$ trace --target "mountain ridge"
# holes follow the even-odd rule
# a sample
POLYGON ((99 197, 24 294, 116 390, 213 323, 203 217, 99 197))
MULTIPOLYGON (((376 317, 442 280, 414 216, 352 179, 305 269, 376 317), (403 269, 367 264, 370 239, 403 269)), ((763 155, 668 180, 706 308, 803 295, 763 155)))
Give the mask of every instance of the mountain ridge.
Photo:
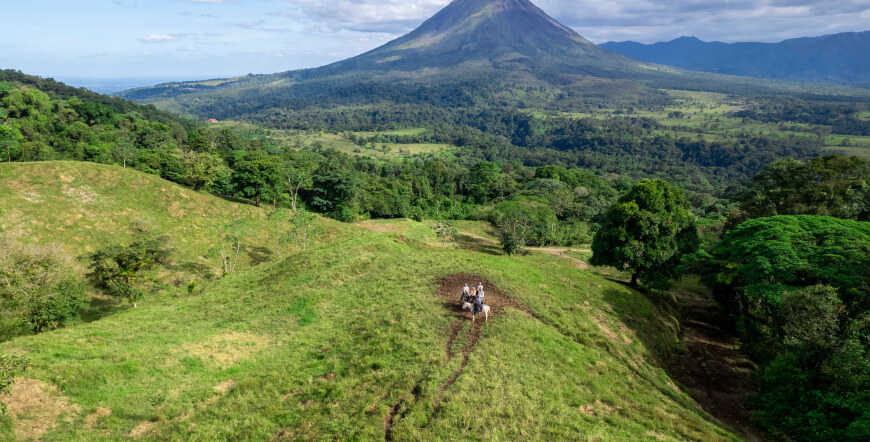
POLYGON ((870 31, 863 31, 788 39, 777 43, 743 42, 727 43, 715 41, 706 42, 694 37, 680 37, 671 41, 646 44, 630 41, 603 43, 601 47, 644 61, 697 71, 790 81, 797 81, 870 86, 870 31))

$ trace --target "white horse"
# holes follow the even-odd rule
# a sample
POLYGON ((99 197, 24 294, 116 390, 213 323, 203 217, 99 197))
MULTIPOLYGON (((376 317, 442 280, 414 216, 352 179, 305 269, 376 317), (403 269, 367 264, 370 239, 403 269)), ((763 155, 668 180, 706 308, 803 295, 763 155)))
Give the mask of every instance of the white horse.
MULTIPOLYGON (((464 302, 462 308, 464 310, 468 310, 472 313, 472 317, 474 323, 476 314, 475 316, 473 309, 475 309, 474 308, 473 304, 469 302, 464 302)), ((482 312, 484 313, 485 317, 485 321, 488 321, 488 315, 490 311, 490 306, 484 304, 482 307, 482 312)))

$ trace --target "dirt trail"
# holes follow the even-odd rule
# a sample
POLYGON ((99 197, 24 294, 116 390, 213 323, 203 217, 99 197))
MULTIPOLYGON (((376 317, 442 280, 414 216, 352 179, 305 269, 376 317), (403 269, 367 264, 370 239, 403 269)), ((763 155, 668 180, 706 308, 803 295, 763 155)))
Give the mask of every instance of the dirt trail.
POLYGON ((527 250, 534 251, 543 253, 562 258, 569 259, 575 263, 576 267, 581 270, 587 270, 590 266, 587 262, 569 255, 565 254, 565 252, 584 252, 591 253, 592 250, 571 248, 544 248, 532 247, 527 250))
POLYGON ((767 440, 750 424, 750 413, 745 404, 747 396, 757 391, 753 379, 756 365, 739 350, 740 341, 730 329, 730 323, 713 301, 695 293, 678 292, 677 297, 682 309, 684 319, 682 323, 687 353, 677 358, 670 371, 674 378, 689 389, 688 393, 709 413, 738 432, 749 442, 767 440))
MULTIPOLYGON (((565 254, 565 252, 578 252, 591 253, 591 249, 559 247, 527 247, 526 249, 529 251, 539 252, 562 258, 568 259, 574 262, 577 268, 581 270, 587 270, 590 266, 587 262, 569 255, 565 254)), ((474 239, 486 244, 493 245, 498 245, 498 242, 489 238, 462 231, 461 235, 469 238, 474 239)))
MULTIPOLYGON (((459 298, 463 286, 476 287, 478 283, 482 283, 486 291, 485 303, 490 306, 490 320, 495 320, 508 306, 529 314, 528 309, 514 301, 487 280, 478 275, 454 274, 440 280, 434 294, 443 300, 445 308, 454 313, 457 317, 451 324, 445 349, 448 364, 454 357, 461 356, 459 368, 451 374, 439 387, 435 397, 433 410, 428 419, 427 424, 439 413, 444 394, 457 381, 464 371, 480 337, 481 329, 486 323, 482 314, 478 314, 475 322, 471 322, 471 313, 461 309, 459 298), (455 342, 468 339, 457 354, 453 349, 455 342), (470 324, 469 328, 465 329, 464 324, 470 324)), ((390 410, 384 421, 385 439, 390 442, 393 438, 392 430, 395 423, 400 420, 412 409, 419 399, 421 386, 419 382, 412 391, 402 397, 390 410)))

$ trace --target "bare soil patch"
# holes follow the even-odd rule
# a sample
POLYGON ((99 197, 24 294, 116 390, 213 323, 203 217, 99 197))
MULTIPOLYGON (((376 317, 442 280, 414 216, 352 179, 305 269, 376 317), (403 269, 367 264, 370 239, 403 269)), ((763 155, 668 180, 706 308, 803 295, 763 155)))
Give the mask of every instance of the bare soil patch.
POLYGON ((202 342, 181 346, 182 351, 179 357, 194 356, 201 358, 208 365, 222 369, 227 369, 267 347, 270 342, 270 338, 248 332, 235 332, 215 335, 202 342))
POLYGON ((91 430, 97 427, 98 423, 101 418, 110 416, 112 414, 112 410, 104 407, 99 407, 95 412, 87 416, 85 419, 83 428, 86 430, 91 430))
POLYGON ((564 253, 569 251, 582 252, 591 252, 591 250, 583 249, 559 248, 542 248, 528 248, 528 250, 535 251, 570 260, 574 262, 577 269, 583 270, 587 270, 590 266, 587 262, 564 253))
POLYGON ((224 394, 228 393, 233 387, 236 383, 234 380, 230 379, 231 380, 223 381, 213 388, 215 392, 219 393, 224 394))
MULTIPOLYGON (((524 306, 513 300, 488 280, 478 275, 458 273, 445 277, 438 281, 433 295, 443 300, 445 308, 457 317, 450 325, 445 348, 448 363, 458 356, 461 357, 459 368, 448 376, 439 387, 435 396, 433 410, 426 425, 439 413, 445 392, 453 385, 463 373, 480 337, 481 328, 485 325, 484 316, 479 314, 476 322, 471 323, 471 313, 461 309, 460 295, 465 284, 475 288, 481 282, 486 292, 485 303, 490 306, 490 316, 497 317, 509 307, 519 310, 531 316, 531 312, 524 306), (455 343, 465 341, 458 353, 454 351, 455 343), (470 328, 463 327, 466 322, 471 324, 470 328)), ((421 394, 421 383, 419 382, 412 390, 401 397, 389 410, 384 420, 385 441, 393 440, 393 426, 411 410, 418 401, 421 394)))
POLYGON ((462 305, 459 301, 463 286, 467 283, 471 288, 477 287, 478 283, 482 283, 485 291, 485 304, 490 306, 490 316, 495 316, 504 312, 507 307, 513 308, 529 315, 532 314, 525 306, 515 301, 504 293, 496 286, 481 276, 461 273, 457 273, 443 278, 438 281, 438 285, 435 292, 436 296, 443 299, 445 303, 445 308, 463 318, 471 320, 471 312, 461 310, 462 305))
POLYGON ((14 434, 18 440, 38 439, 52 429, 61 418, 70 421, 81 412, 81 408, 62 395, 58 387, 38 380, 18 378, 10 390, 10 395, 2 399, 8 406, 9 414, 12 420, 14 434))
POLYGON ((156 423, 151 421, 144 421, 131 430, 126 436, 133 438, 138 438, 142 437, 152 430, 156 425, 156 423))

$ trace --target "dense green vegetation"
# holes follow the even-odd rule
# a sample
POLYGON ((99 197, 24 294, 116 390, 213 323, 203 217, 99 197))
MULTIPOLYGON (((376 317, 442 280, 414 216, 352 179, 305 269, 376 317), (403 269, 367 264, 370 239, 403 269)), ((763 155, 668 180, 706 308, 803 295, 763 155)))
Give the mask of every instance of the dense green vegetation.
POLYGON ((746 221, 727 233, 722 242, 705 254, 705 273, 726 307, 736 314, 747 351, 762 363, 758 403, 768 420, 801 440, 867 440, 870 435, 870 333, 870 269, 866 261, 870 253, 870 227, 869 223, 825 217, 800 215, 760 218, 746 221))

